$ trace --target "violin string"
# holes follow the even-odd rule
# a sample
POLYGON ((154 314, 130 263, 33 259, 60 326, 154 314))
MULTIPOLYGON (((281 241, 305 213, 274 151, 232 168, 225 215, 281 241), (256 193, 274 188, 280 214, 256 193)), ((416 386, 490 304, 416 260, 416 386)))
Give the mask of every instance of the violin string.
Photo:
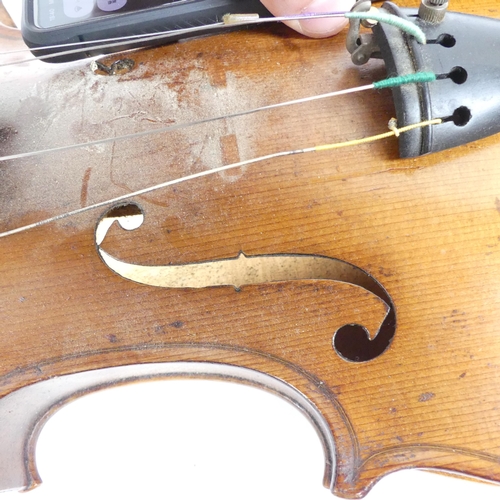
MULTIPOLYGON (((114 42, 92 45, 93 41, 88 43, 90 46, 81 47, 76 49, 59 51, 49 54, 0 64, 0 68, 34 61, 66 56, 70 55, 83 53, 89 50, 97 50, 113 48, 116 47, 119 51, 124 42, 128 40, 128 38, 124 36, 125 40, 114 42)), ((208 30, 222 29, 226 27, 223 23, 214 23, 214 24, 175 30, 158 34, 137 35, 136 40, 132 40, 130 41, 145 42, 154 42, 160 40, 167 39, 174 36, 194 33, 199 31, 208 30)), ((78 47, 83 43, 77 43, 78 47)), ((0 54, 1 56, 5 54, 0 54)))
MULTIPOLYGON (((224 22, 205 25, 198 27, 194 27, 183 29, 163 31, 152 33, 146 33, 116 37, 91 40, 36 47, 18 49, 2 52, 0 52, 0 56, 19 54, 29 52, 38 52, 53 49, 76 47, 86 46, 85 50, 89 50, 95 48, 103 48, 108 46, 104 44, 115 42, 134 41, 144 41, 155 40, 164 37, 172 36, 176 34, 182 34, 185 32, 194 31, 194 28, 201 29, 206 29, 210 27, 214 28, 224 26, 224 22), (94 48, 93 44, 100 44, 94 48)), ((40 58, 30 59, 31 60, 35 60, 40 58)), ((20 62, 25 62, 28 60, 24 60, 20 62)), ((52 57, 56 55, 58 54, 53 54, 52 57)))
POLYGON ((0 233, 0 238, 10 236, 43 226, 57 221, 71 217, 103 207, 127 201, 135 197, 144 195, 167 187, 229 170, 251 165, 278 158, 288 156, 316 152, 321 152, 364 144, 370 143, 392 137, 398 137, 402 134, 416 129, 442 124, 444 119, 433 119, 410 125, 401 128, 397 128, 397 123, 395 119, 391 119, 389 122, 390 131, 373 136, 339 143, 321 145, 307 148, 276 152, 266 155, 247 160, 202 171, 182 177, 174 179, 130 193, 100 202, 23 226, 0 233))
POLYGON ((273 104, 220 116, 207 118, 190 122, 186 122, 167 126, 151 130, 142 131, 129 134, 69 145, 61 146, 48 149, 15 154, 0 157, 0 162, 19 159, 53 153, 58 153, 78 148, 88 147, 107 144, 112 142, 129 140, 154 135, 166 133, 201 125, 221 120, 241 117, 256 113, 291 105, 310 102, 321 99, 339 96, 362 91, 373 89, 373 83, 369 85, 327 93, 319 95, 273 104))
MULTIPOLYGON (((139 35, 134 36, 140 42, 152 42, 174 36, 188 34, 205 30, 223 29, 273 22, 281 22, 295 20, 308 20, 318 18, 325 18, 344 17, 348 19, 369 20, 392 25, 412 36, 421 44, 426 44, 426 36, 420 27, 410 21, 391 14, 385 13, 373 7, 369 12, 314 13, 291 16, 273 17, 261 17, 257 14, 253 15, 245 14, 226 14, 223 21, 211 24, 153 34, 144 35, 144 39, 139 35)), ((90 50, 98 50, 119 47, 123 44, 123 40, 118 42, 100 43, 86 47, 63 51, 17 61, 1 63, 0 67, 5 67, 32 61, 77 54, 90 50)))
MULTIPOLYGON (((230 24, 221 20, 221 22, 198 26, 194 26, 187 28, 180 28, 173 30, 145 33, 140 34, 84 41, 37 47, 19 49, 4 52, 0 52, 0 56, 29 52, 35 52, 53 49, 81 46, 86 46, 94 44, 105 44, 118 41, 123 41, 136 40, 141 41, 150 37, 167 37, 173 35, 188 33, 196 30, 226 27, 230 24)), ((261 23, 270 22, 327 18, 335 16, 338 17, 343 16, 350 11, 341 11, 339 12, 302 14, 294 16, 288 16, 268 18, 259 18, 261 23)), ((247 17, 247 22, 242 21, 237 23, 230 23, 234 26, 237 26, 250 24, 247 17)))
POLYGON ((371 21, 375 21, 393 26, 413 37, 421 44, 425 45, 427 41, 426 35, 421 28, 411 21, 397 16, 396 15, 387 13, 377 9, 373 9, 367 12, 361 12, 353 11, 349 12, 344 16, 348 19, 353 19, 371 21))
POLYGON ((88 147, 107 144, 112 142, 136 139, 143 137, 170 132, 205 124, 221 120, 235 118, 292 105, 308 103, 322 99, 335 97, 370 90, 379 90, 387 88, 392 88, 408 84, 433 82, 437 79, 437 74, 430 72, 420 72, 412 74, 389 78, 367 85, 288 101, 259 107, 250 110, 246 110, 220 116, 207 118, 187 123, 181 123, 155 129, 91 141, 47 149, 2 156, 0 158, 0 162, 19 159, 53 153, 58 153, 79 148, 88 147))

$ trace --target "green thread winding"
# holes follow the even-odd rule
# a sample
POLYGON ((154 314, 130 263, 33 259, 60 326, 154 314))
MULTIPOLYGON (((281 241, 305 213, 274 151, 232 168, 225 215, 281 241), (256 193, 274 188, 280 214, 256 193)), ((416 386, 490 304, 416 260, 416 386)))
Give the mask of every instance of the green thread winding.
POLYGON ((411 74, 388 78, 374 83, 374 89, 381 89, 398 87, 404 85, 408 84, 421 83, 425 83, 432 82, 437 80, 437 74, 430 72, 419 72, 417 73, 411 74))
POLYGON ((345 14, 345 17, 349 19, 372 20, 391 25, 396 27, 412 36, 420 43, 425 45, 427 40, 424 32, 416 25, 412 22, 392 14, 385 13, 380 10, 376 12, 349 12, 345 14))

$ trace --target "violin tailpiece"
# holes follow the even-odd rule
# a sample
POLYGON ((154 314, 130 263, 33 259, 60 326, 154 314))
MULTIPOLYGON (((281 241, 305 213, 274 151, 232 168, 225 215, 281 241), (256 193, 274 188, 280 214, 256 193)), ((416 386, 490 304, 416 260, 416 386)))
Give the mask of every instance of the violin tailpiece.
POLYGON ((416 9, 401 8, 391 2, 385 2, 380 10, 413 21, 426 35, 427 43, 423 44, 397 28, 386 23, 380 23, 372 27, 374 38, 350 49, 353 54, 352 60, 357 64, 366 64, 371 57, 383 58, 389 77, 430 71, 443 76, 437 82, 393 88, 392 92, 399 125, 401 126, 441 117, 446 123, 442 126, 418 130, 402 136, 399 141, 401 158, 411 158, 452 148, 478 140, 500 132, 500 96, 497 83, 500 78, 500 65, 498 58, 486 55, 494 52, 499 43, 500 20, 449 11, 440 22, 432 23, 420 18, 416 9), (479 59, 476 54, 485 54, 479 59))

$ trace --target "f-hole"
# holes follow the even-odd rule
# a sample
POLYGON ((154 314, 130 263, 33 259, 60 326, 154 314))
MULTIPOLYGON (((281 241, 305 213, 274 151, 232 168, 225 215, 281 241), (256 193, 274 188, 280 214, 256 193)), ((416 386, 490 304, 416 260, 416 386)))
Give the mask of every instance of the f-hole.
POLYGON ((144 266, 119 260, 102 248, 102 244, 110 227, 116 222, 124 229, 129 231, 137 229, 142 225, 145 219, 144 211, 134 202, 111 208, 98 222, 96 230, 96 245, 103 262, 113 271, 124 278, 146 285, 168 288, 204 288, 216 286, 231 286, 237 291, 244 286, 275 282, 298 280, 329 280, 350 284, 362 288, 376 296, 385 303, 387 312, 377 331, 372 334, 361 324, 346 324, 333 333, 332 346, 335 352, 343 359, 350 362, 365 362, 375 359, 386 351, 395 335, 396 325, 396 316, 394 304, 389 294, 377 280, 365 271, 349 263, 328 256, 300 254, 246 255, 242 252, 233 258, 177 265, 144 266))

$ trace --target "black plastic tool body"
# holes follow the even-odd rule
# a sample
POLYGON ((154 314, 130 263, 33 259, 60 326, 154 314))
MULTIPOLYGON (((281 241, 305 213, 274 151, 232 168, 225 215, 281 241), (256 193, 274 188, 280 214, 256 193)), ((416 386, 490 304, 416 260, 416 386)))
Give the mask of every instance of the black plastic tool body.
POLYGON ((64 62, 108 53, 117 52, 137 47, 168 43, 193 36, 201 36, 205 34, 213 34, 214 30, 198 31, 192 35, 182 34, 166 37, 158 41, 126 42, 106 48, 101 43, 97 43, 98 48, 94 48, 90 45, 73 46, 66 49, 71 52, 62 56, 55 55, 62 50, 60 45, 96 41, 111 38, 150 34, 211 24, 221 21, 223 16, 228 13, 257 13, 261 15, 271 15, 258 0, 196 0, 172 2, 159 7, 121 13, 115 12, 103 17, 85 19, 65 25, 49 28, 41 28, 37 26, 35 0, 24 0, 21 30, 25 43, 31 48, 52 47, 45 50, 38 50, 33 53, 38 56, 52 56, 44 60, 50 62, 64 62))

